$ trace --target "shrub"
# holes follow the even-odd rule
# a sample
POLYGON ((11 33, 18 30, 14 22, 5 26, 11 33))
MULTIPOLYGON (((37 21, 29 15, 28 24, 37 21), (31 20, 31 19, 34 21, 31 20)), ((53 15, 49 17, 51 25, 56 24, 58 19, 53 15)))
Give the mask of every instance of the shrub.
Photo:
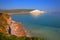
POLYGON ((0 40, 45 40, 43 38, 35 37, 18 37, 14 35, 9 36, 9 37, 0 32, 0 40))

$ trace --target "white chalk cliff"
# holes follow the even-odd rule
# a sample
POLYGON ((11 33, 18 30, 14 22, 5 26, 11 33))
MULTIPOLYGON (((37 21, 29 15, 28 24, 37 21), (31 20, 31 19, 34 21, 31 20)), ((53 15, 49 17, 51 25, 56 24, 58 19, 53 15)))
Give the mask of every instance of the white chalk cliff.
POLYGON ((44 13, 44 11, 36 10, 32 10, 34 11, 30 11, 30 15, 31 14, 35 16, 39 16, 37 15, 44 13))

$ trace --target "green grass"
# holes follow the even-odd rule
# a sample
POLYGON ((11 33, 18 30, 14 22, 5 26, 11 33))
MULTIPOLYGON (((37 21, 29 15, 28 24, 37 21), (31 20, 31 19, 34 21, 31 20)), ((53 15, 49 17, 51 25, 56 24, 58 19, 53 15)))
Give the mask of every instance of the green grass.
POLYGON ((9 36, 7 36, 0 32, 0 40, 44 40, 44 38, 36 37, 18 37, 13 35, 9 36))

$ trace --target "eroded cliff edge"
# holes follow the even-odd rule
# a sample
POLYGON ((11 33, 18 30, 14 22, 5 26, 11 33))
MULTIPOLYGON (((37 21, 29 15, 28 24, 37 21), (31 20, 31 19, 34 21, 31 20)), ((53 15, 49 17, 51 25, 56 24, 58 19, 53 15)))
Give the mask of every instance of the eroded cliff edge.
POLYGON ((29 36, 28 33, 24 32, 27 31, 23 28, 22 24, 12 20, 12 19, 8 14, 4 13, 0 13, 0 32, 1 32, 5 34, 9 34, 17 36, 29 36))

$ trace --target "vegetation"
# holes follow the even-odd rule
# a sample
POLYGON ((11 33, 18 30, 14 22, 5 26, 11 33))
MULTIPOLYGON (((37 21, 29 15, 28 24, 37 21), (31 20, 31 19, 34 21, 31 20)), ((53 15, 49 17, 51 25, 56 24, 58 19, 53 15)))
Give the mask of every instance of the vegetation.
POLYGON ((18 37, 13 35, 9 36, 7 36, 0 32, 0 40, 45 40, 43 38, 33 37, 18 37))
POLYGON ((18 9, 6 10, 1 10, 0 8, 0 12, 5 13, 25 13, 26 11, 26 13, 31 11, 36 9, 18 9))

